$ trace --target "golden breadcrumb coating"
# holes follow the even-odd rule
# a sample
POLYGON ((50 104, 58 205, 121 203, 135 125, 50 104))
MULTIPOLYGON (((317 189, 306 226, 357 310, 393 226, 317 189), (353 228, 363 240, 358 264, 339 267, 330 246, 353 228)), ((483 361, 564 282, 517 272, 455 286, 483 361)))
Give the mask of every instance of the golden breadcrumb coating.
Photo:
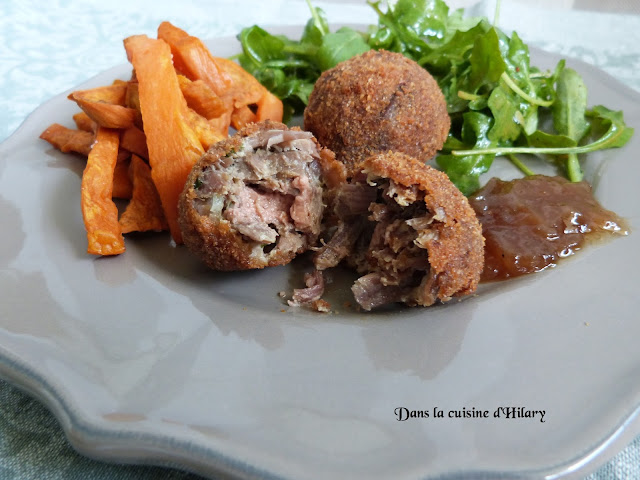
POLYGON ((398 53, 372 50, 341 63, 335 67, 322 73, 315 85, 304 113, 304 128, 312 132, 321 144, 335 153, 337 159, 345 163, 349 170, 359 162, 373 154, 388 151, 403 152, 424 161, 431 159, 443 145, 449 132, 450 122, 445 99, 435 79, 423 68, 413 61, 398 53))

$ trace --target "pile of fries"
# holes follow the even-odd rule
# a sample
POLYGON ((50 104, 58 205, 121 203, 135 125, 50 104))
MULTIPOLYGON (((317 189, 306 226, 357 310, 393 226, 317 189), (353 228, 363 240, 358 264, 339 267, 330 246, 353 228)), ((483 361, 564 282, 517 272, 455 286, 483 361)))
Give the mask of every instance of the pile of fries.
POLYGON ((230 127, 238 129, 246 124, 267 119, 282 121, 283 103, 236 63, 228 59, 213 56, 202 41, 168 22, 164 22, 158 27, 157 40, 141 34, 124 39, 124 46, 133 71, 130 81, 115 80, 112 85, 74 92, 67 96, 82 109, 73 118, 77 128, 71 129, 56 123, 48 127, 40 136, 62 152, 73 152, 88 157, 82 178, 81 195, 82 212, 88 240, 88 253, 99 255, 116 255, 125 251, 123 234, 132 232, 169 230, 176 245, 183 242, 177 219, 177 202, 191 168, 210 146, 228 136, 230 127), (121 198, 130 200, 121 215, 112 198, 121 198))

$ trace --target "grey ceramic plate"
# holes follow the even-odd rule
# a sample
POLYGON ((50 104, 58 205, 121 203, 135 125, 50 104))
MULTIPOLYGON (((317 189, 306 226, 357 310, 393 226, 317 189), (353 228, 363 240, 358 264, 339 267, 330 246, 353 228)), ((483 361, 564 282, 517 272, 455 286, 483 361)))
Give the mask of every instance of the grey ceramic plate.
MULTIPOLYGON (((638 234, 586 249, 561 266, 520 280, 486 286, 473 298, 427 309, 397 309, 365 315, 346 310, 326 316, 287 307, 276 293, 299 285, 302 264, 256 272, 221 274, 207 271, 182 248, 171 247, 167 234, 129 237, 126 253, 116 258, 96 259, 87 255, 79 202, 81 159, 54 151, 37 136, 51 122, 69 122, 76 108, 62 94, 40 107, 0 149, 0 212, 3 239, 0 248, 0 375, 42 399, 60 421, 72 444, 82 453, 105 460, 174 465, 212 476, 222 472, 245 478, 296 478, 407 479, 511 477, 531 478, 584 475, 640 432, 640 348, 638 280, 640 243, 638 234), (544 418, 499 418, 493 415, 501 407, 545 411, 544 418), (430 417, 398 421, 398 407, 429 412, 430 417), (488 418, 448 418, 463 409, 488 410, 488 418), (444 418, 434 418, 434 409, 443 412, 444 418)), ((633 227, 640 222, 638 135, 624 148, 588 158, 587 171, 602 204, 627 218, 633 227)), ((640 125, 640 96, 591 66, 570 62, 583 76, 590 90, 590 102, 624 110, 628 124, 640 125)), ((94 78, 82 87, 101 85, 129 75, 129 66, 122 65, 94 78)), ((239 48, 233 38, 209 43, 218 55, 229 55, 239 48)), ((551 68, 558 58, 535 51, 533 63, 551 68)), ((511 176, 506 165, 493 172, 511 176)))

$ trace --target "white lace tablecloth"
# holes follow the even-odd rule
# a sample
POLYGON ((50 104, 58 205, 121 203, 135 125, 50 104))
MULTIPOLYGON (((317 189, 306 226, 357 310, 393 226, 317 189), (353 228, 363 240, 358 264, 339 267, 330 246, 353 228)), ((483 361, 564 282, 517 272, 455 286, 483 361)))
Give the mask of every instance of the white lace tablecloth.
MULTIPOLYGON (((6 0, 0 3, 0 141, 6 139, 41 103, 104 70, 126 61, 121 39, 133 34, 144 33, 153 36, 160 21, 169 20, 197 36, 204 38, 234 35, 247 25, 300 25, 310 17, 308 7, 303 0, 218 0, 211 2, 200 0, 185 0, 174 2, 112 0, 105 2, 6 0)), ((71 449, 55 420, 43 406, 5 382, 0 381, 0 479, 107 479, 198 478, 193 474, 156 467, 125 466, 101 463, 80 456, 71 449)), ((636 90, 640 89, 640 16, 581 11, 566 9, 567 2, 556 2, 558 10, 540 8, 507 0, 503 0, 499 25, 506 30, 516 30, 528 44, 594 64, 636 90)), ((589 480, 640 478, 640 438, 636 438, 628 447, 590 476, 589 480)), ((362 3, 318 2, 313 3, 323 8, 332 23, 376 23, 376 16, 372 9, 362 3)), ((472 13, 493 17, 493 4, 487 0, 471 7, 472 13)))

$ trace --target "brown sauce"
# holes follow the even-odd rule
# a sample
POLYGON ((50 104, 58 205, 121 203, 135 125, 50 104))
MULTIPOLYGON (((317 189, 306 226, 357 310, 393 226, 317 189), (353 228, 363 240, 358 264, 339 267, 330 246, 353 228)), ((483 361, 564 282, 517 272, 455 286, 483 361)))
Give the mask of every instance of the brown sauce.
POLYGON ((560 259, 570 256, 582 247, 587 240, 594 237, 600 238, 606 234, 627 234, 628 230, 624 221, 615 213, 603 208, 593 196, 591 187, 587 182, 572 183, 561 177, 536 175, 511 181, 504 181, 494 178, 469 198, 482 226, 486 242, 485 249, 485 264, 481 281, 501 280, 542 270, 557 263, 560 259))

